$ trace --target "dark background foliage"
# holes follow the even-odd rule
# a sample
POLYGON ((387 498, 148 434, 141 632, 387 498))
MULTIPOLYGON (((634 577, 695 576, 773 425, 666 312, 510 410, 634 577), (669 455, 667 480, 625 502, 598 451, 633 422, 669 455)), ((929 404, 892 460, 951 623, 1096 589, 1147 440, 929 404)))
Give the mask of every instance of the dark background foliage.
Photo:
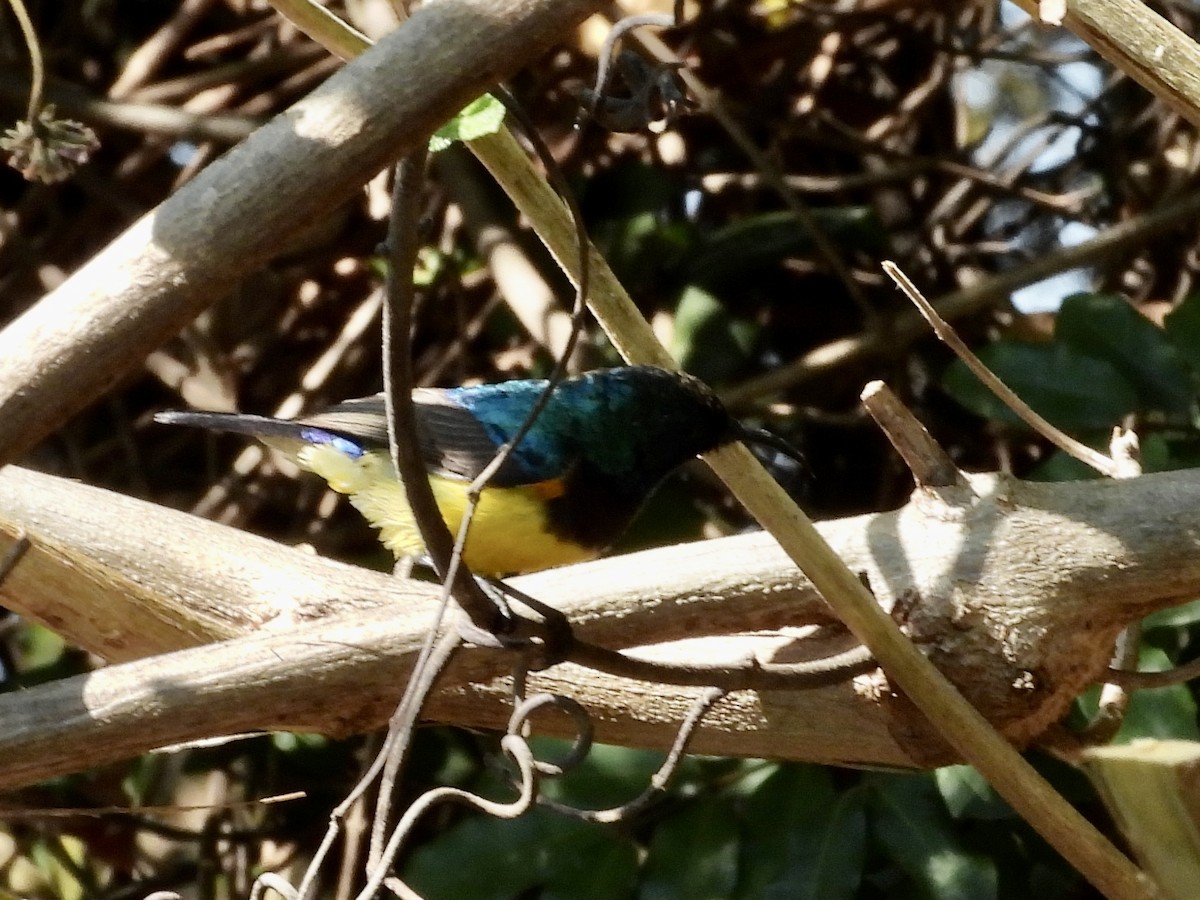
MULTIPOLYGON (((935 300, 1015 272, 1196 191, 1200 159, 1191 127, 1067 34, 1042 30, 1008 4, 702 2, 668 38, 811 215, 819 241, 711 111, 700 109, 654 134, 575 130, 576 91, 594 78, 596 42, 591 26, 522 72, 512 85, 576 190, 591 234, 682 364, 724 392, 737 413, 803 446, 808 472, 779 471, 813 515, 830 518, 902 504, 912 481, 856 403, 867 379, 887 380, 966 469, 1006 469, 1027 477, 1080 477, 1080 471, 1022 428, 920 328, 878 264, 892 258, 935 300)), ((580 824, 543 811, 509 823, 442 809, 424 824, 404 871, 428 897, 939 897, 1093 896, 967 767, 912 777, 750 761, 694 759, 665 800, 618 828, 580 824)), ((306 236, 148 359, 144 371, 37 448, 26 464, 183 508, 362 564, 387 565, 368 528, 319 484, 286 476, 236 443, 153 426, 152 412, 181 404, 271 413, 290 397, 305 409, 380 389, 377 313, 381 187, 315 221, 306 236)), ((0 323, 12 319, 227 146, 209 122, 216 112, 241 117, 247 130, 316 86, 337 64, 256 1, 212 0, 158 57, 148 77, 100 108, 133 54, 184 8, 155 2, 32 3, 59 109, 96 127, 104 147, 69 183, 42 187, 0 170, 0 323), (188 117, 171 133, 144 133, 129 115, 151 103, 188 117)), ((204 894, 241 894, 257 869, 302 864, 374 743, 282 735, 143 760, 42 786, 5 802, 20 807, 222 803, 302 788, 305 801, 174 816, 13 820, 0 837, 0 867, 9 889, 26 896, 134 896, 195 883, 204 894)), ((1195 222, 1152 240, 1135 233, 1096 264, 1017 296, 998 290, 958 309, 956 325, 1013 388, 1063 428, 1100 445, 1117 422, 1138 428, 1150 470, 1190 465, 1200 447, 1194 422, 1200 355, 1195 222)), ((546 373, 552 361, 540 336, 523 327, 484 264, 460 199, 469 184, 490 220, 510 228, 565 304, 571 294, 543 251, 461 147, 433 165, 427 195, 415 345, 418 379, 438 386, 546 373)), ((669 483, 625 542, 638 546, 737 530, 750 523, 699 466, 669 483)), ((432 729, 422 734, 406 794, 447 781, 504 796, 491 737, 432 729)), ((562 801, 606 807, 637 795, 659 758, 643 751, 599 747, 582 772, 546 789, 562 801)), ((5 631, 4 676, 10 689, 85 668, 92 663, 34 627, 5 631)), ((1139 697, 1123 735, 1197 736, 1194 698, 1182 687, 1139 697)), ((7 123, 23 115, 29 65, 15 28, 0 29, 0 103, 7 123)), ((1162 666, 1188 655, 1193 614, 1187 607, 1150 623, 1145 663, 1162 666)), ((1042 760, 1057 784, 1102 822, 1103 814, 1080 775, 1042 760)), ((602 334, 589 324, 582 357, 588 366, 620 362, 602 334)), ((1195 8, 1175 1, 1154 6, 1192 34, 1195 8)))

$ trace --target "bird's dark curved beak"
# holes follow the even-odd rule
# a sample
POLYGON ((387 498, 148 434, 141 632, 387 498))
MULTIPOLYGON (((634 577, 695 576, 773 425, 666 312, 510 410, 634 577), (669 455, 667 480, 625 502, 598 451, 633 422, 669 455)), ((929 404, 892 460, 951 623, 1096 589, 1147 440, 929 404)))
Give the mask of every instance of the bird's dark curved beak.
POLYGON ((739 425, 735 432, 736 438, 749 445, 765 447, 773 450, 791 460, 801 467, 806 469, 806 463, 803 454, 787 440, 769 431, 759 428, 751 428, 739 425))

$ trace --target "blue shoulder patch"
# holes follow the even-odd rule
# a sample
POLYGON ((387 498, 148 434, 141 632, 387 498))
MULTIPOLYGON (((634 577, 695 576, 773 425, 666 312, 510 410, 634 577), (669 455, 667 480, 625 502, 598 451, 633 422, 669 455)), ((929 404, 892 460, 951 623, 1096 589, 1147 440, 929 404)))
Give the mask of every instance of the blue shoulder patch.
MULTIPOLYGON (((545 388, 547 382, 538 380, 520 380, 476 386, 449 389, 451 399, 471 413, 497 446, 509 442, 521 426, 545 388)), ((560 388, 552 398, 532 428, 525 436, 510 458, 533 482, 561 476, 570 465, 574 454, 573 449, 564 440, 566 404, 560 388)))
POLYGON ((318 445, 330 445, 336 450, 353 459, 360 459, 365 452, 363 447, 355 442, 343 436, 312 426, 308 426, 301 430, 300 437, 305 442, 318 445))

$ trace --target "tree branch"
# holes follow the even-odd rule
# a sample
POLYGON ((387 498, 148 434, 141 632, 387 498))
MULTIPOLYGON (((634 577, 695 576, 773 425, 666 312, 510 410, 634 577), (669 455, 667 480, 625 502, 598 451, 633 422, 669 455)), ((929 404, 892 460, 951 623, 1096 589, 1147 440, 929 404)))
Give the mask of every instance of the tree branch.
POLYGON ((405 24, 198 175, 0 333, 0 463, 14 460, 136 367, 146 355, 249 273, 286 247, 288 239, 349 197, 379 170, 459 111, 466 103, 508 75, 599 5, 598 0, 449 0, 420 7, 405 24))
MULTIPOLYGON (((1064 24, 1099 52, 1103 57, 1136 80, 1193 124, 1200 125, 1200 46, 1187 34, 1138 0, 1067 0, 1064 24)), ((1017 4, 1034 17, 1038 14, 1038 0, 1016 0, 1017 4)))
MULTIPOLYGON (((289 727, 343 734, 377 726, 390 715, 435 602, 435 585, 419 585, 312 557, 229 528, 77 483, 10 467, 0 474, 1 531, 25 530, 34 545, 0 586, 0 603, 42 620, 89 649, 132 657, 240 634, 235 640, 142 660, 0 698, 2 785, 10 786, 218 732, 289 727)), ((1112 639, 1125 623, 1200 593, 1200 477, 1180 471, 1115 482, 1029 484, 995 476, 973 476, 960 504, 922 490, 901 510, 825 523, 819 529, 854 571, 863 571, 883 608, 895 608, 921 647, 1011 741, 1024 746, 1061 717, 1073 697, 1106 669, 1112 639)), ((830 653, 791 639, 796 625, 831 622, 833 616, 768 536, 755 534, 655 550, 513 579, 517 587, 562 609, 582 639, 620 650, 643 644, 639 657, 704 662, 791 661, 797 652, 830 653)), ((828 690, 737 692, 714 709, 697 739, 697 752, 887 765, 930 766, 957 758, 911 705, 877 673, 828 690)), ((666 747, 697 689, 635 683, 567 664, 532 676, 529 689, 569 693, 593 711, 602 741, 666 747)), ((510 711, 507 654, 478 650, 464 653, 425 712, 432 719, 474 727, 501 727, 510 711)))

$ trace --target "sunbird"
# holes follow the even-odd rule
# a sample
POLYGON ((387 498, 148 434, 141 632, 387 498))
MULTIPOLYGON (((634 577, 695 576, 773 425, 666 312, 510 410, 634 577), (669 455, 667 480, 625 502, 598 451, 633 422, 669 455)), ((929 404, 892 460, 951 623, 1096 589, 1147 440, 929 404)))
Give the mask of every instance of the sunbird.
MULTIPOLYGON (((462 556, 475 574, 492 577, 540 570, 598 557, 619 538, 650 494, 673 471, 690 458, 738 440, 764 444, 796 459, 796 451, 776 434, 746 427, 731 416, 711 389, 692 376, 650 366, 627 366, 594 371, 559 382, 533 425, 481 493, 462 556)), ((380 395, 342 402, 324 411, 293 420, 238 414, 183 411, 159 412, 155 421, 248 435, 285 454, 302 469, 323 477, 332 489, 344 495, 380 533, 380 540, 397 556, 420 556, 425 547, 389 456, 384 398, 380 395)), ((471 483, 518 430, 548 384, 543 380, 517 380, 447 389, 417 389, 413 393, 418 439, 435 500, 452 535, 458 532, 471 483)))

